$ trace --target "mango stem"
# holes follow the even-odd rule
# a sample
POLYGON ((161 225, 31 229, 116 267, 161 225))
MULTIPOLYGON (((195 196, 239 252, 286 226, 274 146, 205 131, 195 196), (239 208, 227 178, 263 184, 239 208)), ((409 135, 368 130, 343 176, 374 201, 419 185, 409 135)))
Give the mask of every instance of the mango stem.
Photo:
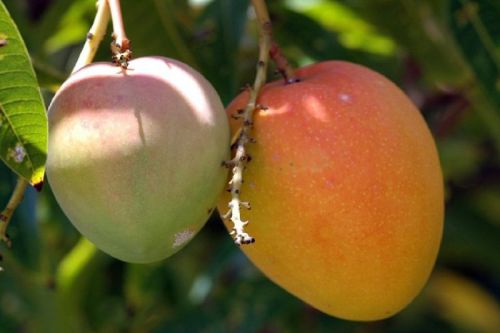
POLYGON ((242 207, 250 209, 250 204, 240 200, 241 187, 243 180, 243 171, 250 158, 246 149, 246 144, 255 141, 250 136, 253 123, 253 111, 264 108, 257 104, 257 98, 263 85, 266 83, 267 70, 272 38, 272 34, 271 23, 266 5, 264 0, 252 0, 252 5, 255 11, 259 26, 259 59, 257 63, 256 74, 253 86, 248 88, 249 92, 249 100, 245 108, 236 116, 242 119, 242 125, 232 139, 232 146, 235 147, 235 154, 232 160, 223 162, 228 167, 232 167, 232 177, 229 183, 232 200, 228 203, 229 211, 222 217, 231 220, 234 226, 231 232, 236 245, 253 243, 255 239, 245 232, 244 227, 250 221, 242 221, 240 209, 242 207))
POLYGON ((286 58, 283 54, 280 48, 276 42, 272 41, 270 52, 270 56, 275 64, 277 69, 276 71, 281 75, 284 80, 285 84, 289 84, 301 81, 295 74, 295 71, 286 58))
POLYGON ((97 5, 97 10, 95 18, 93 23, 87 35, 87 39, 76 63, 72 71, 72 73, 77 71, 86 65, 90 64, 93 60, 97 51, 98 47, 105 35, 110 18, 110 11, 108 5, 107 0, 98 0, 97 5))
POLYGON ((125 30, 121 11, 120 0, 107 0, 109 4, 111 15, 112 22, 113 26, 113 33, 112 35, 113 41, 111 44, 112 58, 114 63, 125 69, 128 67, 128 63, 131 58, 132 52, 130 48, 130 40, 127 38, 125 30))

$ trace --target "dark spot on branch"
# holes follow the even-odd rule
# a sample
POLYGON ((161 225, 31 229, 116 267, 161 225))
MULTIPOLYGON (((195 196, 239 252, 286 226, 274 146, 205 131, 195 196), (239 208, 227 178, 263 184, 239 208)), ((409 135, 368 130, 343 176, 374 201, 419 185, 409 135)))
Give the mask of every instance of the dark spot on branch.
POLYGON ((240 161, 250 161, 251 159, 250 155, 246 154, 248 155, 244 155, 240 157, 240 161))
POLYGON ((245 161, 249 162, 253 159, 252 158, 249 154, 245 154, 247 155, 244 155, 240 157, 240 161, 243 161, 241 162, 245 161))
POLYGON ((86 37, 88 40, 92 40, 94 36, 91 32, 89 32, 86 37))

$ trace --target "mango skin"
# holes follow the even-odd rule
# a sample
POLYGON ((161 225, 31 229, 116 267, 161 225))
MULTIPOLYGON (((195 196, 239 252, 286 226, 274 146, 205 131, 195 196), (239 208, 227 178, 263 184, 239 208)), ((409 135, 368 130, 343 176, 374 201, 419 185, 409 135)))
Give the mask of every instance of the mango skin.
POLYGON ((58 203, 76 228, 99 248, 112 256, 127 262, 146 263, 164 259, 179 250, 197 233, 207 220, 225 184, 227 171, 220 163, 229 157, 229 126, 220 98, 207 80, 187 65, 172 59, 157 57, 145 57, 132 60, 126 72, 110 63, 96 63, 85 67, 72 75, 60 88, 49 107, 49 151, 47 163, 47 176, 58 203))
MULTIPOLYGON (((296 73, 302 82, 285 85, 282 80, 266 84, 258 101, 269 109, 255 112, 253 133, 256 143, 247 145, 251 160, 244 174, 241 198, 252 203, 251 211, 242 209, 242 219, 250 221, 245 229, 257 242, 240 247, 251 261, 271 280, 305 302, 330 315, 345 319, 363 321, 379 320, 394 315, 413 300, 427 281, 436 259, 442 235, 444 212, 443 180, 435 144, 429 130, 419 112, 401 90, 383 76, 359 65, 337 61, 327 61, 299 69, 296 73)), ((226 109, 229 116, 246 105, 249 94, 245 92, 237 97, 226 109)), ((217 205, 222 213, 226 212, 230 196, 225 193, 217 205)), ((233 134, 240 125, 238 121, 231 120, 233 134)), ((233 225, 226 221, 226 225, 230 230, 233 225)))

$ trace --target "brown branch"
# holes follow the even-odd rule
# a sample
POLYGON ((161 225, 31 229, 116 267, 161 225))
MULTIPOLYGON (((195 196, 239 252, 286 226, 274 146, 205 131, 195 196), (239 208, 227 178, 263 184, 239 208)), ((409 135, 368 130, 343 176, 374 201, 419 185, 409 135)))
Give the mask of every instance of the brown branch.
POLYGON ((27 187, 28 183, 27 181, 20 177, 19 177, 16 185, 10 199, 7 204, 4 210, 0 214, 0 241, 5 242, 8 247, 11 247, 11 241, 7 233, 7 229, 11 220, 13 214, 15 210, 21 202, 24 196, 25 191, 27 187))
POLYGON ((121 11, 120 0, 107 0, 109 4, 111 15, 113 27, 113 33, 112 35, 113 41, 111 44, 112 58, 114 63, 120 66, 125 69, 128 67, 128 62, 130 61, 132 54, 130 47, 130 41, 126 35, 121 11))
POLYGON ((99 0, 97 6, 97 10, 95 18, 93 23, 87 35, 87 38, 84 46, 74 67, 72 72, 75 72, 84 66, 91 63, 94 58, 98 48, 106 32, 107 28, 110 18, 110 11, 108 5, 107 0, 99 0))
POLYGON ((277 72, 284 78, 285 84, 289 84, 301 81, 299 78, 295 76, 295 71, 288 62, 286 58, 281 51, 281 50, 276 42, 272 41, 270 52, 270 56, 277 68, 277 72))
POLYGON ((97 12, 93 23, 87 35, 87 39, 72 72, 74 72, 93 61, 98 48, 105 35, 110 18, 111 16, 113 27, 111 49, 113 62, 126 69, 131 58, 132 52, 130 48, 130 41, 126 35, 121 11, 120 0, 99 0, 97 6, 97 12))
POLYGON ((242 126, 237 132, 233 138, 232 145, 235 149, 235 156, 231 160, 223 162, 225 165, 232 168, 232 177, 229 182, 231 195, 231 200, 228 205, 229 211, 222 217, 231 220, 234 226, 231 233, 237 245, 253 243, 255 239, 243 230, 248 221, 241 220, 241 215, 240 208, 245 208, 250 209, 250 203, 246 202, 240 200, 241 187, 243 180, 243 171, 250 158, 247 152, 246 145, 254 140, 250 136, 253 120, 253 112, 258 109, 263 107, 256 104, 257 98, 262 87, 266 81, 267 70, 272 39, 271 34, 272 31, 268 11, 264 0, 252 0, 252 4, 256 14, 259 25, 259 59, 257 64, 256 75, 253 87, 249 87, 249 100, 245 108, 239 112, 234 116, 242 119, 242 126))

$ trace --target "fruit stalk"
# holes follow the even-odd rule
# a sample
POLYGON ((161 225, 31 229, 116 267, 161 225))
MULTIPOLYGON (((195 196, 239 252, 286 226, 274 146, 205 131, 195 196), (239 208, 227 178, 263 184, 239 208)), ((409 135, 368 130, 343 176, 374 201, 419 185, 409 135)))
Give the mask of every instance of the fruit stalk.
POLYGON ((117 45, 122 48, 129 48, 129 40, 126 35, 121 12, 120 0, 106 0, 108 1, 112 19, 113 31, 115 35, 115 41, 117 45))
POLYGON ((126 35, 121 11, 120 0, 107 0, 109 5, 113 27, 113 35, 112 33, 113 41, 111 44, 111 50, 113 54, 112 58, 114 63, 120 66, 124 69, 128 67, 128 62, 131 58, 130 42, 126 35))
POLYGON ((296 77, 294 69, 290 66, 286 58, 281 51, 281 50, 276 42, 272 41, 270 52, 270 56, 277 68, 277 72, 283 77, 285 84, 289 84, 301 81, 298 77, 296 77))
POLYGON ((106 32, 107 26, 110 19, 110 10, 108 5, 107 0, 99 0, 97 4, 97 12, 93 23, 87 35, 87 39, 76 63, 72 71, 72 74, 86 65, 91 63, 103 38, 106 32))
POLYGON ((231 232, 236 245, 253 243, 256 240, 244 231, 244 227, 248 222, 241 219, 240 207, 250 209, 250 204, 240 200, 240 193, 243 180, 243 171, 250 158, 246 150, 246 144, 255 141, 250 136, 250 132, 252 127, 253 112, 257 109, 264 109, 265 107, 257 104, 257 98, 261 88, 266 83, 267 69, 272 40, 271 33, 272 35, 271 23, 266 5, 264 0, 252 0, 252 5, 255 11, 259 26, 259 59, 257 64, 256 75, 254 82, 253 87, 248 87, 250 96, 246 107, 233 116, 242 119, 242 125, 239 131, 236 133, 231 142, 236 151, 233 159, 223 163, 228 167, 232 167, 232 177, 229 182, 231 195, 231 200, 228 205, 229 210, 222 218, 231 220, 234 226, 231 232))

